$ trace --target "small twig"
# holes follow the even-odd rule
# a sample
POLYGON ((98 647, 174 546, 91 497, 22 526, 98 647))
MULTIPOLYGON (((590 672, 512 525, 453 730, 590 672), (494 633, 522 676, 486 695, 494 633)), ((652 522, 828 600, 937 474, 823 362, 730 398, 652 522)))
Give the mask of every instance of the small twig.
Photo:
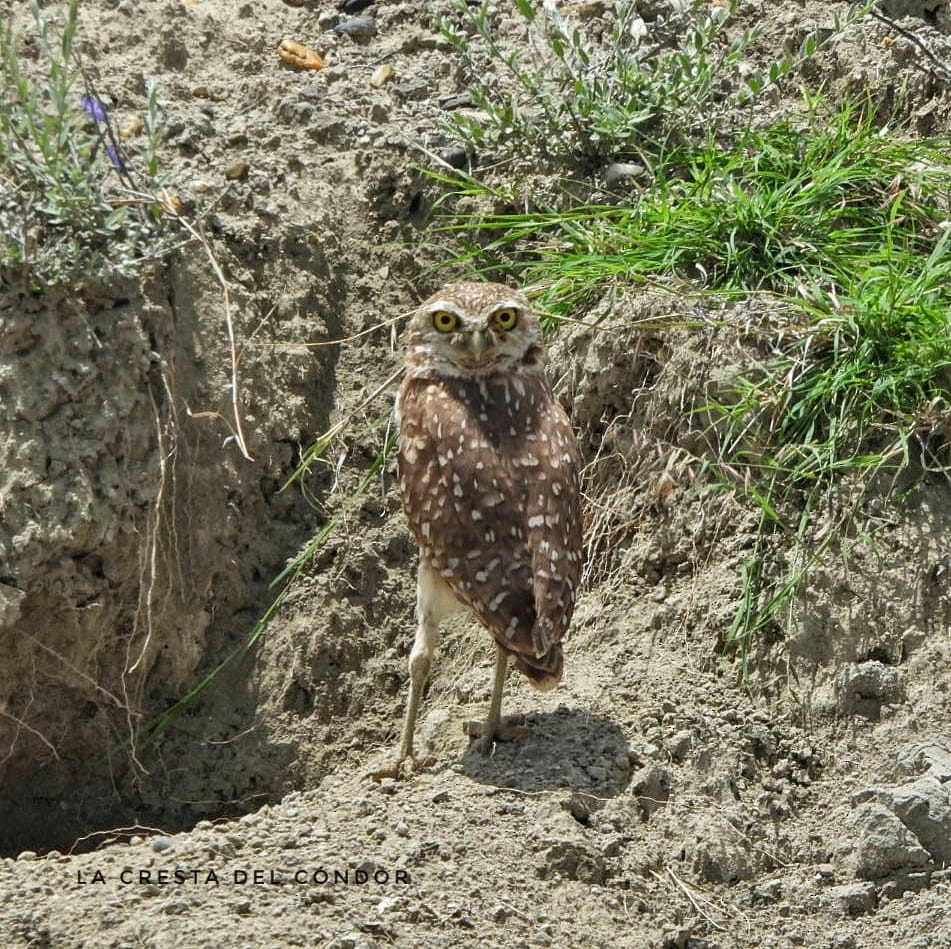
MULTIPOLYGON (((151 642, 153 630, 152 607, 158 571, 157 564, 164 492, 166 483, 166 472, 167 458, 160 414, 151 387, 148 393, 154 417, 158 449, 159 478, 154 507, 155 521, 147 531, 148 559, 148 581, 140 586, 140 597, 144 599, 145 638, 137 657, 126 669, 127 674, 134 673, 144 658, 151 642)), ((129 647, 133 644, 130 638, 129 647)))
POLYGON ((913 43, 921 50, 937 69, 940 78, 947 82, 951 82, 951 66, 942 60, 933 52, 919 35, 899 24, 889 17, 879 11, 876 7, 872 7, 870 11, 873 17, 877 19, 913 43))
POLYGON ((135 824, 130 826, 113 828, 108 830, 94 831, 76 838, 68 852, 71 856, 81 843, 97 837, 108 838, 101 842, 99 846, 113 842, 123 836, 130 836, 134 834, 156 834, 165 836, 171 833, 162 828, 145 825, 135 824))
MULTIPOLYGON (((19 729, 24 729, 33 735, 45 745, 51 752, 55 760, 59 761, 60 757, 54 745, 40 732, 31 726, 24 720, 0 708, 0 715, 15 723, 19 729)), ((14 737, 7 755, 0 759, 0 764, 4 763, 12 756, 16 741, 16 737, 14 737)), ((34 701, 31 694, 30 705, 34 701)))
MULTIPOLYGON (((342 433, 349 425, 357 414, 361 412, 369 405, 389 386, 403 373, 404 369, 400 366, 356 407, 316 439, 314 444, 322 444, 328 442, 342 433)), ((300 475, 303 469, 304 460, 298 468, 279 490, 282 491, 292 484, 300 475)))
POLYGON ((241 423, 238 377, 238 357, 235 340, 230 293, 228 283, 207 239, 200 229, 179 215, 178 220, 187 231, 201 243, 214 273, 222 289, 223 295, 226 326, 229 340, 231 367, 232 404, 235 427, 234 438, 243 456, 250 461, 255 460, 248 450, 241 423))
MULTIPOLYGON (((682 881, 676 875, 668 866, 665 871, 672 882, 680 889, 697 912, 712 926, 717 930, 724 931, 725 927, 712 918, 699 904, 688 886, 682 881)), ((663 876, 655 871, 651 871, 654 876, 659 880, 663 881, 663 876)))

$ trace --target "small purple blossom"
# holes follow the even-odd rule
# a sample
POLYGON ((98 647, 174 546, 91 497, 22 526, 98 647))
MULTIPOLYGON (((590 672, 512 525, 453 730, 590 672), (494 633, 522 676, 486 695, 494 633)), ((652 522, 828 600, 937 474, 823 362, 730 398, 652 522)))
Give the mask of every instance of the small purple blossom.
POLYGON ((105 150, 110 161, 114 168, 120 172, 125 172, 125 165, 118 147, 114 144, 107 144, 105 150))
POLYGON ((96 123, 106 122, 106 108, 103 103, 91 96, 87 95, 83 95, 80 100, 82 107, 96 123))

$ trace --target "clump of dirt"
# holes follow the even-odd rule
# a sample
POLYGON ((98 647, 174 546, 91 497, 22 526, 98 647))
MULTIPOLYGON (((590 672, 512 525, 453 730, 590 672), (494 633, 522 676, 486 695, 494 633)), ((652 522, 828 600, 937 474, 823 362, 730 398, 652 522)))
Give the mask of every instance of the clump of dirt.
MULTIPOLYGON (((484 715, 491 675, 490 639, 462 617, 446 628, 423 710, 419 741, 437 763, 403 783, 366 777, 391 755, 399 730, 413 622, 415 554, 387 467, 302 570, 257 647, 229 666, 154 747, 125 743, 242 644, 277 592, 268 586, 370 470, 383 443, 388 394, 363 404, 400 364, 394 341, 400 318, 445 278, 432 215, 440 192, 415 166, 452 145, 439 130, 440 100, 463 91, 466 78, 430 18, 442 5, 249 3, 118 0, 82 8, 80 47, 94 84, 120 120, 142 112, 146 78, 158 79, 169 126, 162 159, 187 214, 203 221, 206 242, 146 270, 141 281, 36 294, 16 284, 0 287, 0 656, 0 846, 5 854, 0 916, 9 946, 182 945, 252 944, 557 946, 780 947, 950 944, 951 636, 951 490, 938 472, 875 493, 846 537, 811 568, 781 640, 760 642, 749 677, 720 648, 741 594, 737 568, 749 556, 758 518, 737 497, 706 489, 697 460, 709 449, 713 419, 693 410, 725 391, 760 343, 746 329, 773 318, 767 302, 736 303, 694 329, 669 325, 695 305, 674 292, 627 292, 601 301, 599 332, 564 333, 552 346, 552 376, 579 429, 588 465, 590 565, 558 690, 540 696, 515 677, 506 685, 506 711, 524 711, 530 736, 482 758, 469 750, 462 723, 484 715), (238 350, 238 408, 253 461, 243 458, 234 441, 230 357, 222 291, 205 250, 227 275, 238 350), (355 422, 298 487, 282 489, 308 443, 351 412, 355 422), (309 45, 327 59, 323 71, 297 71, 276 56, 284 37, 309 45), (374 25, 334 29, 369 14, 374 25)), ((885 5, 902 30, 868 17, 807 67, 836 95, 867 88, 883 113, 898 102, 921 132, 949 130, 948 95, 940 73, 910 71, 922 44, 951 58, 946 3, 885 5)), ((832 16, 826 3, 744 3, 735 29, 763 20, 765 29, 750 54, 768 62, 832 16)), ((22 5, 0 4, 18 27, 27 26, 22 5)), ((584 16, 609 17, 611 4, 585 4, 584 16)), ((767 98, 763 113, 794 106, 767 98)))

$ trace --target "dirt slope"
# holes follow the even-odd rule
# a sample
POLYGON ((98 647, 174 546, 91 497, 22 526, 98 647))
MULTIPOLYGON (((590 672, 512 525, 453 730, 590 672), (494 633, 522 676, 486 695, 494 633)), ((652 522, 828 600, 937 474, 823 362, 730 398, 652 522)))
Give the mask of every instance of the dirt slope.
MULTIPOLYGON (((580 601, 562 686, 543 696, 511 677, 505 709, 528 712, 529 737, 485 759, 469 754, 461 723, 484 713, 491 673, 488 637, 462 620, 447 631, 423 711, 422 736, 437 764, 406 782, 372 782, 366 775, 387 759, 398 736, 412 627, 414 552, 389 477, 381 478, 301 576, 261 642, 159 744, 134 758, 123 745, 133 725, 166 708, 242 642, 273 596, 267 585, 371 467, 380 439, 357 424, 305 483, 317 506, 282 486, 304 445, 361 402, 399 365, 390 323, 446 278, 431 212, 439 191, 413 166, 449 145, 437 130, 441 98, 462 91, 465 79, 424 4, 373 3, 376 33, 333 33, 351 15, 311 2, 85 0, 80 45, 95 85, 121 123, 142 111, 146 78, 158 79, 169 127, 163 160, 188 213, 204 219, 210 247, 232 284, 245 430, 254 461, 243 460, 230 436, 230 368, 220 289, 201 250, 190 248, 134 283, 38 297, 17 286, 0 287, 0 845, 0 939, 6 947, 367 946, 922 947, 951 946, 951 489, 943 476, 924 477, 904 502, 876 498, 850 537, 814 569, 786 641, 762 644, 750 680, 715 648, 731 621, 756 518, 734 501, 714 500, 684 471, 645 466, 620 497, 625 523, 604 542, 613 553, 580 601), (318 49, 328 61, 321 72, 293 70, 275 55, 284 36, 318 49), (395 75, 380 87, 369 80, 384 61, 395 75)), ((629 317, 684 307, 677 297, 632 292, 611 303, 617 335, 568 335, 557 343, 552 371, 593 461, 611 420, 620 445, 648 459, 692 436, 682 408, 750 352, 740 327, 761 316, 749 303, 724 312, 717 329, 632 336, 629 317)), ((921 133, 951 132, 946 85, 909 64, 922 53, 907 37, 869 19, 808 68, 834 94, 867 89, 885 113, 898 101, 921 133)), ((765 21, 753 54, 767 60, 844 5, 742 3, 736 27, 765 21)), ((885 4, 942 59, 951 60, 951 17, 944 2, 885 4)), ((386 397, 359 412, 368 424, 386 415, 386 397)), ((517 43, 516 20, 501 3, 499 21, 517 43)), ((22 3, 0 3, 24 27, 22 3)))

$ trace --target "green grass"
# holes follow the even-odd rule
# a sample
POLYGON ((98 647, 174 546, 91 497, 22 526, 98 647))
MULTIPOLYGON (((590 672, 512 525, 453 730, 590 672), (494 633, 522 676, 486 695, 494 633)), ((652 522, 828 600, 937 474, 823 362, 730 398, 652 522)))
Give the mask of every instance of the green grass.
POLYGON ((704 0, 670 7, 645 21, 633 0, 618 0, 607 23, 598 17, 585 18, 570 10, 563 13, 555 5, 516 0, 514 14, 522 19, 514 32, 528 38, 521 48, 511 48, 495 34, 496 5, 455 0, 437 19, 437 26, 455 51, 468 78, 470 94, 481 115, 453 112, 443 121, 445 131, 479 151, 489 150, 494 160, 513 160, 524 170, 526 160, 556 161, 589 168, 623 157, 649 160, 670 147, 694 141, 701 130, 733 124, 738 108, 788 76, 868 12, 871 3, 850 6, 842 19, 835 12, 833 29, 806 33, 798 51, 780 56, 762 71, 745 62, 745 54, 762 29, 761 23, 739 31, 731 28, 738 2, 714 6, 704 0))
MULTIPOLYGON (((654 282, 733 299, 765 292, 776 300, 783 328, 769 343, 770 358, 736 377, 727 397, 693 409, 712 419, 706 473, 718 489, 739 492, 761 515, 754 551, 741 567, 742 597, 726 641, 746 653, 754 635, 778 623, 817 558, 846 530, 879 472, 951 471, 939 432, 951 413, 951 209, 951 139, 915 139, 875 125, 869 109, 847 104, 827 114, 814 108, 803 119, 744 129, 726 142, 710 140, 669 150, 646 175, 642 188, 599 204, 569 204, 563 209, 448 216, 444 228, 460 240, 453 262, 534 288, 541 307, 554 316, 569 316, 613 287, 654 282), (843 480, 852 486, 852 502, 835 515, 834 528, 815 541, 818 514, 843 480), (771 567, 770 550, 788 551, 782 571, 771 567)), ((468 175, 435 174, 453 194, 504 204, 510 196, 468 175)))
MULTIPOLYGON (((543 288, 542 303, 551 312, 562 313, 607 285, 676 276, 714 290, 796 292, 800 283, 862 266, 889 241, 894 251, 924 254, 945 214, 934 199, 951 188, 949 140, 904 140, 874 127, 870 118, 847 106, 826 122, 818 117, 807 123, 781 122, 763 130, 747 130, 727 147, 714 140, 663 155, 646 187, 610 204, 577 204, 565 210, 461 216, 444 226, 451 233, 479 238, 464 244, 453 262, 478 261, 479 270, 543 288)), ((459 196, 487 195, 502 203, 510 196, 471 177, 438 175, 459 196)))

